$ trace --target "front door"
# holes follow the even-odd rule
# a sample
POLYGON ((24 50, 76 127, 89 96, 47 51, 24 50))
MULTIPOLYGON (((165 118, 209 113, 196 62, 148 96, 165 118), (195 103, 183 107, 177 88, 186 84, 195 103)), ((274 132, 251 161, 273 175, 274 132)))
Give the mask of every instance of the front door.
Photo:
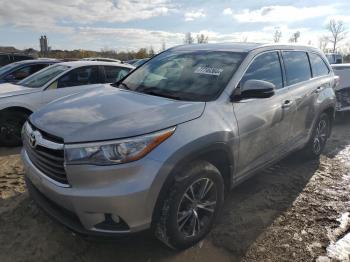
POLYGON ((239 144, 238 177, 254 169, 279 157, 284 147, 290 140, 290 135, 291 121, 295 112, 295 106, 290 96, 289 91, 284 85, 280 55, 277 51, 263 53, 257 56, 250 65, 243 77, 240 83, 240 87, 248 80, 262 80, 270 82, 276 86, 275 95, 269 98, 251 99, 244 99, 234 103, 234 111, 238 123, 240 143, 239 144))

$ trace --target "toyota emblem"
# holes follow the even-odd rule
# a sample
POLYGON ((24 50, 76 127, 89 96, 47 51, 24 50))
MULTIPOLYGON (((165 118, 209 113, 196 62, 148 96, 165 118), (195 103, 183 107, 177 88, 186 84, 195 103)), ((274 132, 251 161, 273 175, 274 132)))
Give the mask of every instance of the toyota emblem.
POLYGON ((35 148, 37 144, 37 140, 35 132, 32 132, 30 135, 29 141, 32 148, 35 148))

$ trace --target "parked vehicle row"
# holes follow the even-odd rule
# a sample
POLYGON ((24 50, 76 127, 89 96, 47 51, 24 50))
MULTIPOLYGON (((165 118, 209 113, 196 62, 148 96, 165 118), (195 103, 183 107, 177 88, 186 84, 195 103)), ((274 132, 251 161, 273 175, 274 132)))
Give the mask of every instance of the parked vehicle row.
MULTIPOLYGON (((53 217, 71 229, 82 234, 98 236, 113 236, 126 235, 151 228, 156 237, 171 248, 180 249, 190 247, 204 238, 210 231, 222 207, 226 192, 244 180, 296 150, 308 157, 319 157, 331 132, 335 111, 335 90, 337 83, 333 71, 326 58, 319 50, 311 47, 282 45, 241 44, 215 44, 187 45, 172 48, 154 57, 114 84, 77 93, 55 101, 39 109, 30 116, 23 129, 23 144, 22 157, 25 168, 25 179, 30 194, 37 203, 53 217)), ((60 78, 69 83, 70 77, 63 76, 69 64, 52 66, 25 80, 25 84, 43 86, 38 76, 54 70, 61 69, 60 77, 44 84, 41 97, 45 98, 53 88, 57 93, 61 87, 60 78)), ((74 74, 75 79, 81 77, 90 84, 91 69, 81 74, 74 74)), ((22 97, 33 96, 32 91, 22 97)))
POLYGON ((334 72, 339 78, 339 85, 337 89, 336 88, 337 105, 336 110, 340 112, 349 111, 350 109, 350 64, 338 64, 336 65, 332 65, 334 72))
POLYGON ((0 68, 0 84, 5 83, 16 83, 21 80, 33 74, 50 65, 60 62, 60 60, 52 59, 41 59, 39 60, 26 60, 9 64, 0 68))
MULTIPOLYGON (((40 107, 54 100, 71 94, 88 91, 97 88, 103 88, 103 83, 114 83, 126 76, 134 67, 127 64, 103 62, 85 61, 58 63, 50 61, 37 60, 34 65, 46 66, 50 63, 56 63, 16 83, 8 83, 0 85, 0 144, 3 146, 15 146, 21 144, 21 129, 28 116, 40 107)), ((26 68, 32 68, 32 65, 28 65, 19 70, 26 68)), ((16 74, 18 70, 13 73, 10 74, 16 74)))

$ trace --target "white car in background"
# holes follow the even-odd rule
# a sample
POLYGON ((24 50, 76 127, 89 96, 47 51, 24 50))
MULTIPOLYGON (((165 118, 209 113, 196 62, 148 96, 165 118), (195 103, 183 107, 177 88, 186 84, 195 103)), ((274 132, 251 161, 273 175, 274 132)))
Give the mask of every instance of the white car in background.
POLYGON ((340 112, 346 111, 350 111, 350 63, 346 63, 348 64, 337 64, 331 65, 333 69, 335 76, 336 74, 339 78, 339 85, 335 91, 336 92, 337 102, 336 110, 340 112))
POLYGON ((0 146, 15 146, 21 144, 21 129, 28 116, 40 107, 52 101, 71 94, 82 92, 86 92, 95 88, 104 88, 106 83, 113 83, 118 81, 128 74, 134 68, 132 65, 110 62, 84 61, 59 63, 48 67, 34 74, 15 84, 4 83, 0 85, 0 146))

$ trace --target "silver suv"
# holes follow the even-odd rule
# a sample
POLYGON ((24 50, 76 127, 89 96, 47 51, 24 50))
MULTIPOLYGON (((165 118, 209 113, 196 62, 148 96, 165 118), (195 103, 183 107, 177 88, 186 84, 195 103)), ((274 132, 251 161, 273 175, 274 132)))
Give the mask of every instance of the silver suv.
POLYGON ((300 150, 307 156, 316 157, 320 155, 330 134, 335 111, 334 74, 324 55, 318 49, 300 46, 244 44, 218 44, 188 45, 172 48, 154 57, 111 88, 97 89, 81 95, 74 95, 50 104, 33 114, 23 128, 23 148, 22 155, 26 170, 26 182, 31 196, 51 215, 69 228, 82 234, 114 236, 133 233, 151 228, 158 238, 172 248, 181 249, 194 245, 208 234, 222 206, 226 192, 251 175, 281 159, 293 151, 300 150))

